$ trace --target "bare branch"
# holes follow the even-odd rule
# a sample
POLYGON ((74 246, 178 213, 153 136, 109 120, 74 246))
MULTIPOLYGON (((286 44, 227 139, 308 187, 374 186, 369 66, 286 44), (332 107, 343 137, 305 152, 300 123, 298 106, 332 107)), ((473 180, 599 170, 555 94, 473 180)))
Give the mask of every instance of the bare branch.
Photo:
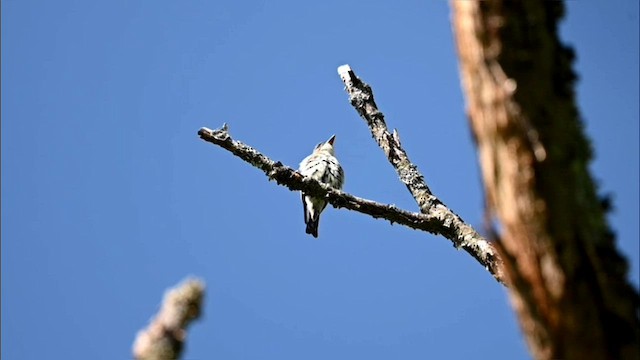
POLYGON ((386 155, 388 160, 395 169, 400 179, 407 187, 416 201, 422 213, 430 217, 439 218, 447 229, 439 234, 452 241, 457 248, 462 248, 482 264, 490 264, 491 266, 487 268, 498 281, 502 282, 502 261, 494 246, 477 233, 470 225, 465 223, 460 217, 447 207, 435 196, 431 192, 417 166, 410 161, 405 150, 401 147, 398 131, 389 132, 382 113, 376 105, 371 87, 359 79, 348 65, 343 65, 338 68, 338 72, 345 85, 351 103, 370 128, 372 136, 386 155))
POLYGON ((241 142, 232 139, 225 124, 221 129, 213 130, 206 128, 201 128, 197 134, 204 140, 224 148, 243 160, 260 169, 271 179, 293 191, 303 191, 311 196, 324 197, 334 208, 344 208, 387 220, 392 223, 397 223, 410 228, 444 236, 452 241, 457 247, 461 247, 474 256, 498 281, 502 282, 501 267, 494 248, 485 239, 472 237, 475 231, 462 228, 454 228, 458 222, 447 208, 440 204, 429 214, 414 213, 396 208, 394 205, 388 205, 357 197, 337 190, 308 177, 303 176, 291 168, 270 159, 253 148, 241 142))
POLYGON ((159 312, 146 329, 139 332, 133 346, 134 358, 138 360, 174 360, 180 357, 186 338, 186 329, 191 322, 199 317, 201 313, 204 294, 204 283, 195 279, 189 279, 167 292, 164 298, 162 306, 159 312))

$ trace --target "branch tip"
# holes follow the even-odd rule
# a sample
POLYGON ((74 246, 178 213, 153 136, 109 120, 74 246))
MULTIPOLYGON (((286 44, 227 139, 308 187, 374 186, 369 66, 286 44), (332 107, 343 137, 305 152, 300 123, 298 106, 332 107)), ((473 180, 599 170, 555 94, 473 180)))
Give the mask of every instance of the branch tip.
POLYGON ((357 76, 356 78, 355 74, 351 68, 348 64, 346 64, 339 67, 338 68, 338 73, 342 80, 345 84, 348 87, 353 86, 353 82, 357 81, 357 76))
POLYGON ((347 64, 346 64, 339 66, 337 70, 340 75, 347 74, 352 71, 351 67, 347 64))

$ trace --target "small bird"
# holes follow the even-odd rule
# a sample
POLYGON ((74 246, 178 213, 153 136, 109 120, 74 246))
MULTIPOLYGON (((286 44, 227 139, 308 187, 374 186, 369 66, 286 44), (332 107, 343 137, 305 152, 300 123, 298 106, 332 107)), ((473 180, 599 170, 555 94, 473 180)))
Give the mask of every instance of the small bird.
MULTIPOLYGON (((311 155, 307 156, 300 164, 299 170, 302 175, 310 177, 320 182, 337 189, 341 189, 344 182, 344 173, 342 168, 334 154, 334 147, 335 135, 332 135, 326 142, 317 144, 311 155)), ((304 209, 304 218, 306 226, 306 233, 311 235, 317 238, 320 215, 328 203, 322 198, 307 196, 303 191, 302 196, 302 201, 304 209)))

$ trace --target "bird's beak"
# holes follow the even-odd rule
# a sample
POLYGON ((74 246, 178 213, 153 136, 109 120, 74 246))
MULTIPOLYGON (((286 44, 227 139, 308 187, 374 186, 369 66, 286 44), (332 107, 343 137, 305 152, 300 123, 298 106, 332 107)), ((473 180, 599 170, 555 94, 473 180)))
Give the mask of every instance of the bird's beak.
POLYGON ((333 146, 334 140, 335 142, 335 137, 337 136, 333 135, 332 135, 327 142, 329 144, 333 146))

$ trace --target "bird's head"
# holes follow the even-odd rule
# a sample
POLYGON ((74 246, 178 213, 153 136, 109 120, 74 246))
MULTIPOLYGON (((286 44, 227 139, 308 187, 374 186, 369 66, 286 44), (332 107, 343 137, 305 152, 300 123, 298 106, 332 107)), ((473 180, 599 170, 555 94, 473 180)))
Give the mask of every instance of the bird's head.
POLYGON ((326 142, 320 143, 316 146, 314 152, 327 152, 332 155, 334 155, 334 149, 333 145, 335 140, 336 135, 332 135, 326 142))

